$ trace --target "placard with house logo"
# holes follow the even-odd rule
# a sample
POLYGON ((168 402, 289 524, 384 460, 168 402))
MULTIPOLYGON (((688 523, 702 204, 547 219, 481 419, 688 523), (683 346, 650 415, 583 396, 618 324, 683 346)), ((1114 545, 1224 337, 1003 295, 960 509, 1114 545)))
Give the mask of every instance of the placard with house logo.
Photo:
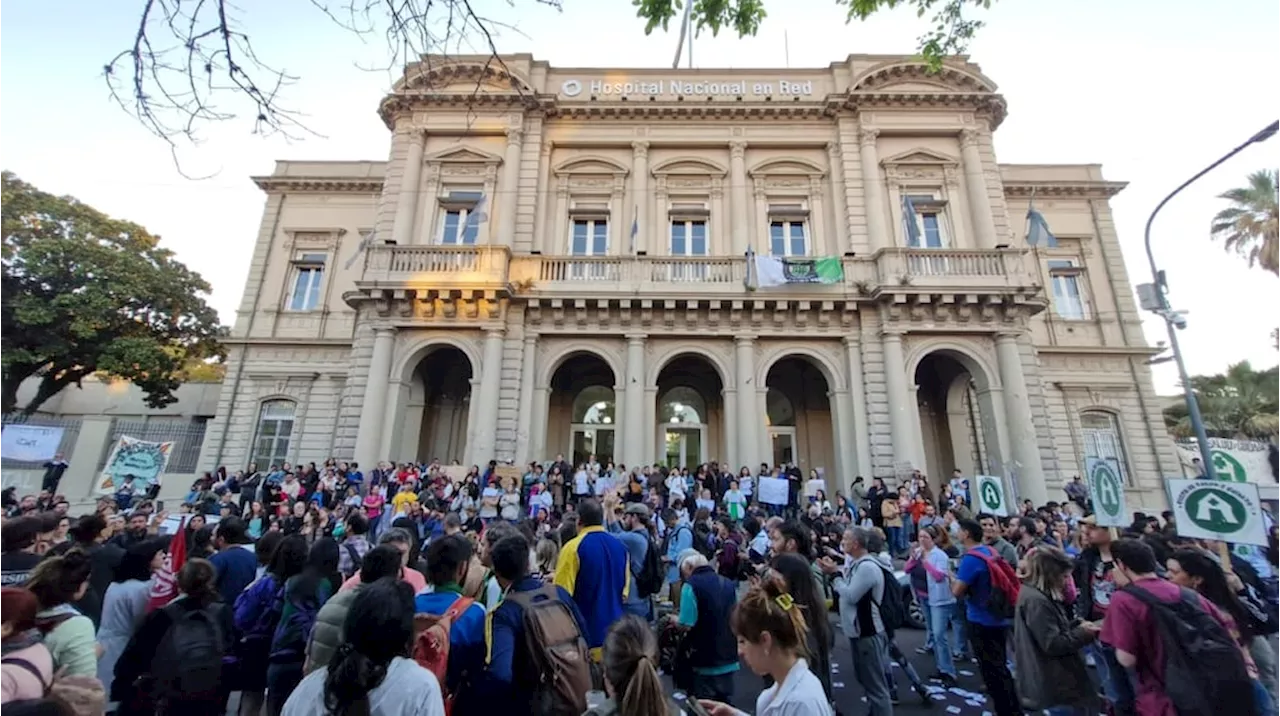
POLYGON ((1088 458, 1087 463, 1088 486, 1094 505, 1096 523, 1101 526, 1114 527, 1122 527, 1128 525, 1125 491, 1124 485, 1114 461, 1100 458, 1088 458))
POLYGON ((973 503, 979 512, 1000 516, 1008 516, 1010 513, 1007 494, 1002 479, 994 476, 978 475, 976 479, 976 498, 973 503))
POLYGON ((1219 540, 1239 544, 1267 545, 1266 532, 1257 488, 1255 484, 1205 480, 1169 479, 1166 484, 1174 514, 1178 535, 1189 538, 1219 540))

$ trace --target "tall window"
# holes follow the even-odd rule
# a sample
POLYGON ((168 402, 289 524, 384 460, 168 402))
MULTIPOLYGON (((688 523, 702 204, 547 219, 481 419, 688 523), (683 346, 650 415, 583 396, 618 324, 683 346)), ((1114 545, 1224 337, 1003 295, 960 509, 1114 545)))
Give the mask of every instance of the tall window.
POLYGON ((707 256, 707 225, 705 220, 693 220, 673 219, 671 223, 671 235, 670 252, 672 256, 707 256))
POLYGON ((696 389, 686 386, 677 386, 668 390, 662 397, 659 419, 663 424, 701 424, 707 422, 707 410, 705 401, 696 389))
POLYGON ((323 289, 325 264, 327 256, 325 253, 300 253, 293 263, 294 280, 287 304, 290 311, 309 311, 319 309, 323 289))
POLYGON ((609 223, 607 218, 574 218, 571 237, 570 253, 574 256, 602 256, 608 253, 609 223))
POLYGON ((945 248, 949 244, 945 227, 945 204, 931 194, 908 195, 904 207, 909 207, 915 213, 913 218, 909 212, 904 212, 904 221, 915 221, 916 232, 907 231, 908 246, 914 248, 945 248))
POLYGON ((1088 317, 1082 291, 1080 278, 1082 270, 1074 259, 1052 259, 1047 262, 1049 270, 1054 313, 1059 317, 1068 320, 1083 320, 1088 317))
POLYGON ((1096 410, 1082 412, 1080 416, 1082 439, 1086 461, 1091 458, 1103 459, 1110 464, 1122 478, 1127 485, 1133 484, 1128 470, 1124 447, 1116 417, 1111 413, 1096 410))
POLYGON ((775 220, 770 223, 770 251, 772 256, 787 257, 802 257, 809 255, 806 225, 804 219, 792 220, 775 220))
POLYGON ((441 200, 443 215, 439 238, 439 243, 443 245, 474 245, 477 240, 479 224, 486 218, 482 210, 483 194, 479 191, 450 191, 446 197, 441 200))
POLYGON ((289 459, 289 452, 295 415, 296 403, 288 400, 271 400, 263 403, 261 407, 257 427, 252 460, 265 470, 269 465, 278 465, 289 459))

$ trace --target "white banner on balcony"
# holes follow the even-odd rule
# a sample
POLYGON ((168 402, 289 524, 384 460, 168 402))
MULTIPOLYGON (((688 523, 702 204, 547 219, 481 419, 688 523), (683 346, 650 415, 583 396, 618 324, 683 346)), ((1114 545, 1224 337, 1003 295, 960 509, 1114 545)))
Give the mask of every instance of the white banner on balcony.
POLYGON ((751 290, 777 286, 797 284, 835 284, 843 281, 843 267, 839 257, 825 257, 806 259, 784 258, 758 255, 749 253, 747 288, 751 290))
POLYGON ((56 454, 62 440, 64 429, 60 427, 20 424, 10 424, 4 426, 0 434, 0 451, 6 459, 34 462, 49 460, 56 454))

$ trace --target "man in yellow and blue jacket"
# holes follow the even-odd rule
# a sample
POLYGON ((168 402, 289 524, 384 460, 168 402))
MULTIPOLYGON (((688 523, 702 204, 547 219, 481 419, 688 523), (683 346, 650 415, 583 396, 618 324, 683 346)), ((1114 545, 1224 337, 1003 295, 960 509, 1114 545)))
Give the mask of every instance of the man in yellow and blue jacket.
POLYGON ((606 531, 603 526, 603 510, 599 502, 593 499, 585 499, 578 505, 580 531, 577 536, 562 547, 558 559, 554 582, 570 594, 584 617, 587 627, 586 640, 593 659, 599 660, 602 646, 609 627, 624 615, 623 605, 631 589, 628 550, 620 540, 606 531))

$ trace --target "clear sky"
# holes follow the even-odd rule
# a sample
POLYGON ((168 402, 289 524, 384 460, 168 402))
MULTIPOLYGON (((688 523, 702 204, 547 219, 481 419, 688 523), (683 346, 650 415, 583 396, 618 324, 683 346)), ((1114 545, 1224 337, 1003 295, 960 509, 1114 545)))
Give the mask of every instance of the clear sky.
MULTIPOLYGON (((241 119, 206 129, 201 145, 181 150, 183 169, 212 178, 191 181, 178 174, 167 147, 112 104, 100 72, 107 60, 131 44, 141 0, 6 0, 0 26, 0 164, 48 192, 71 194, 111 214, 144 224, 213 285, 212 302, 226 324, 234 321, 264 200, 248 176, 269 173, 275 159, 385 159, 389 136, 374 110, 393 78, 385 70, 385 47, 339 29, 305 0, 241 1, 243 24, 264 60, 301 77, 286 93, 286 106, 301 112, 318 136, 295 142, 251 134, 251 109, 225 98, 222 109, 241 113, 241 119)), ((1130 183, 1112 203, 1125 257, 1134 282, 1147 280, 1141 232, 1149 212, 1167 192, 1280 115, 1273 74, 1280 63, 1280 4, 1273 0, 1236 0, 1211 4, 1189 0, 997 0, 969 53, 1006 96, 1010 115, 995 136, 998 159, 1010 163, 1102 163, 1106 178, 1130 183)), ((1249 149, 1185 192, 1162 212, 1154 231, 1158 260, 1169 273, 1174 307, 1189 311, 1189 327, 1181 337, 1191 373, 1214 373, 1243 358, 1268 367, 1278 360, 1268 335, 1280 322, 1280 280, 1228 254, 1207 238, 1210 219, 1225 204, 1214 197, 1258 169, 1280 166, 1279 138, 1249 149)), ((694 67, 823 67, 852 53, 910 53, 927 24, 907 8, 877 16, 869 22, 845 25, 843 10, 828 0, 767 0, 768 16, 757 38, 698 37, 694 67)), ((473 5, 520 28, 497 38, 502 51, 524 51, 558 66, 670 67, 676 33, 646 36, 629 0, 564 0, 563 14, 531 0, 473 0, 473 5)), ((1155 368, 1158 392, 1176 391, 1176 372, 1169 363, 1155 368)), ((1148 341, 1165 340, 1162 323, 1146 320, 1148 341)))

